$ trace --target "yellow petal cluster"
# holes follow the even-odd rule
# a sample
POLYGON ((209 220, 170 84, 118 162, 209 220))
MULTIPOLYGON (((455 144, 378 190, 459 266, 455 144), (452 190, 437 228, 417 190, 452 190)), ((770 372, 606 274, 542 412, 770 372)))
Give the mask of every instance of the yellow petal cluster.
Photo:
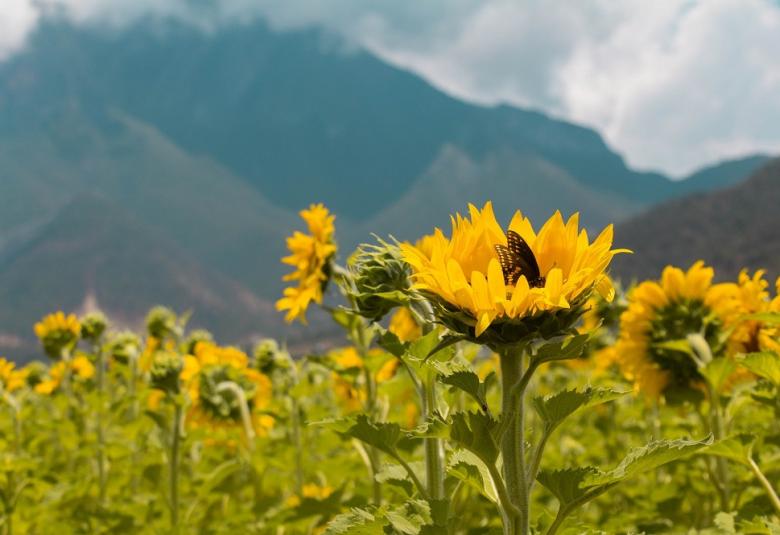
POLYGON ((541 274, 546 280, 544 287, 532 288, 525 276, 521 276, 515 285, 506 285, 495 249, 496 244, 507 245, 506 234, 495 218, 492 205, 489 201, 480 209, 473 205, 469 206, 469 219, 458 214, 452 220, 452 232, 449 238, 438 228, 425 246, 430 252, 408 244, 401 245, 405 260, 413 267, 416 289, 432 293, 473 316, 476 321, 475 333, 478 337, 498 318, 520 318, 544 311, 569 308, 572 301, 594 287, 607 299, 611 299, 614 292, 606 271, 614 255, 626 250, 612 250, 613 230, 611 225, 604 229, 594 241, 590 241, 586 230, 579 228, 579 218, 577 213, 566 222, 558 211, 536 232, 528 218, 517 211, 509 224, 509 229, 515 231, 528 243, 538 262, 541 274))
POLYGON ((35 324, 34 329, 35 334, 39 339, 43 339, 55 333, 62 332, 70 333, 74 337, 79 337, 81 328, 77 315, 71 314, 66 315, 61 311, 58 312, 47 315, 39 322, 35 324))
POLYGON ((14 362, 8 360, 3 357, 0 357, 0 384, 2 385, 2 389, 9 393, 11 393, 23 387, 25 384, 28 373, 28 370, 24 369, 16 369, 14 362))
POLYGON ((358 388, 354 381, 349 380, 334 372, 331 374, 333 390, 335 398, 344 412, 350 413, 359 411, 363 409, 363 405, 366 399, 366 394, 364 389, 358 388))
POLYGON ((357 368, 362 368, 364 363, 356 348, 351 346, 344 347, 332 350, 329 354, 332 360, 342 369, 357 368))
MULTIPOLYGON (((326 485, 322 486, 313 483, 303 484, 301 491, 302 497, 321 501, 326 499, 334 492, 334 488, 326 485)), ((301 502, 301 497, 296 495, 292 495, 285 500, 285 505, 290 508, 299 506, 301 502)))
POLYGON ((405 342, 411 342, 416 340, 422 336, 422 329, 415 319, 411 311, 407 307, 398 308, 391 318, 388 328, 389 331, 397 336, 400 341, 405 342))
POLYGON ((276 304, 277 310, 288 311, 285 318, 288 323, 298 319, 305 323, 305 312, 312 301, 319 304, 322 302, 323 288, 329 277, 329 263, 336 251, 334 236, 335 229, 334 224, 335 217, 321 204, 313 204, 307 209, 300 212, 301 218, 306 222, 309 234, 297 231, 287 239, 287 246, 291 254, 283 258, 282 262, 293 267, 294 271, 284 277, 284 281, 296 281, 297 285, 286 288, 282 297, 276 304))
POLYGON ((88 380, 95 376, 96 371, 94 366, 90 360, 84 355, 78 355, 70 361, 59 361, 49 368, 48 376, 40 382, 34 388, 35 392, 45 395, 50 395, 59 388, 62 384, 69 369, 72 377, 83 380, 88 380))
POLYGON ((733 283, 713 284, 714 270, 698 260, 686 272, 677 267, 666 266, 659 281, 651 280, 643 282, 630 291, 628 297, 628 307, 620 317, 620 335, 614 349, 614 355, 625 377, 634 382, 635 389, 653 398, 659 397, 671 379, 669 371, 663 370, 653 358, 651 343, 653 323, 661 310, 676 304, 697 303, 703 304, 703 308, 696 309, 701 316, 712 314, 719 320, 724 329, 737 324, 741 314, 741 305, 738 286, 733 283))
MULTIPOLYGON (((755 314, 780 312, 780 277, 776 282, 776 296, 772 299, 768 290, 769 284, 765 277, 765 272, 761 270, 756 271, 751 277, 745 269, 739 275, 737 284, 739 289, 739 297, 742 313, 747 317, 755 314)), ((761 351, 774 351, 780 353, 780 329, 775 323, 769 324, 758 319, 744 319, 735 328, 729 349, 731 354, 745 353, 761 351)))

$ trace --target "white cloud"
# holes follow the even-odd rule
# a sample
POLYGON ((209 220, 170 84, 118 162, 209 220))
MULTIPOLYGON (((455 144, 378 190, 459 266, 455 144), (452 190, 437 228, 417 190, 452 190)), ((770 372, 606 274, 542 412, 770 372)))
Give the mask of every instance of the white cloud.
POLYGON ((0 60, 4 59, 22 47, 29 32, 35 25, 37 21, 37 12, 29 0, 4 0, 4 4, 0 10, 0 60))
POLYGON ((19 48, 41 9, 57 6, 76 22, 120 25, 147 14, 175 17, 192 22, 216 24, 262 16, 281 29, 320 25, 372 50, 392 62, 415 71, 449 93, 483 104, 505 102, 545 110, 555 115, 594 127, 635 166, 682 174, 714 160, 761 151, 780 153, 780 55, 780 5, 773 0, 646 0, 554 2, 542 0, 427 0, 423 2, 388 0, 16 0, 2 0, 11 4, 0 11, 0 58, 19 48))

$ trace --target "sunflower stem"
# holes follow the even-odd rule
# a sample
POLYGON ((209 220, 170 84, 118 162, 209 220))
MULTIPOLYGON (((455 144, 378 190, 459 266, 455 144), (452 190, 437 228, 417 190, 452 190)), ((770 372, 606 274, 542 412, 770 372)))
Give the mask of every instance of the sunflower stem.
POLYGON ((765 490, 773 506, 778 514, 780 514, 780 498, 765 475, 761 471, 759 467, 752 457, 753 456, 748 456, 748 463, 751 470, 765 490))
POLYGON ((526 359, 525 348, 507 348, 499 352, 501 368, 502 394, 502 419, 505 423, 506 429, 501 440, 501 450, 505 483, 510 502, 519 511, 519 515, 512 515, 505 519, 504 535, 527 535, 529 527, 528 472, 526 468, 525 449, 525 409, 524 405, 525 391, 533 371, 533 365, 526 370, 526 359))
MULTIPOLYGON (((21 453, 22 435, 21 408, 20 402, 4 389, 0 386, 3 392, 3 397, 11 409, 14 433, 13 440, 13 448, 14 456, 18 459, 21 453)), ((3 502, 4 508, 5 535, 12 535, 13 531, 13 519, 15 508, 15 501, 13 497, 18 490, 15 470, 11 469, 8 473, 7 477, 6 494, 7 498, 3 502)))
MULTIPOLYGON (((425 453, 427 484, 428 492, 432 500, 442 500, 444 497, 444 480, 443 453, 441 441, 436 438, 427 438, 425 441, 425 453)), ((436 380, 436 373, 432 370, 428 370, 424 390, 424 408, 426 420, 435 414, 436 398, 435 384, 436 380)))
MULTIPOLYGON (((715 439, 719 441, 725 439, 725 428, 721 405, 720 401, 720 397, 708 380, 704 380, 709 398, 710 410, 711 428, 715 439)), ((730 509, 730 499, 729 476, 726 459, 719 456, 715 460, 716 464, 718 484, 716 487, 720 489, 721 510, 727 513, 730 509)))
POLYGON ((294 396, 290 396, 290 401, 292 436, 293 445, 295 449, 295 478, 296 492, 298 496, 302 496, 302 490, 304 482, 304 469, 303 465, 300 414, 300 408, 297 400, 294 396))
POLYGON ((183 409, 180 400, 174 400, 174 416, 172 426, 172 430, 171 449, 169 461, 170 465, 170 495, 171 519, 172 533, 179 533, 179 466, 181 431, 183 413, 183 409))
POLYGON ((95 344, 94 351, 96 359, 97 373, 97 383, 98 405, 96 416, 97 438, 98 443, 97 460, 99 491, 99 503, 103 504, 105 502, 106 494, 107 474, 106 470, 105 437, 104 420, 105 398, 105 354, 98 344, 95 344))
MULTIPOLYGON (((374 503, 377 507, 381 506, 382 500, 382 491, 380 482, 376 478, 380 468, 379 450, 373 446, 369 446, 368 451, 371 466, 370 475, 372 480, 373 498, 374 503)), ((368 367, 364 366, 363 369, 366 392, 366 412, 373 418, 376 412, 376 388, 375 379, 368 367)), ((361 345, 361 356, 364 360, 368 349, 361 345)))

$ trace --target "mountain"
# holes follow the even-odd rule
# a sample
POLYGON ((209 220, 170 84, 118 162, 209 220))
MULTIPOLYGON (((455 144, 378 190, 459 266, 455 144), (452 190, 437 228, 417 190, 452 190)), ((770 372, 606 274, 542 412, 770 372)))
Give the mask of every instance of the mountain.
MULTIPOLYGON (((0 109, 5 117, 0 134, 45 127, 53 112, 76 105, 94 122, 104 123, 116 109, 154 128, 186 152, 211 159, 252 185, 275 204, 296 210, 316 198, 346 217, 363 220, 400 198, 432 164, 446 145, 456 146, 474 160, 484 160, 498 151, 507 150, 549 161, 589 189, 615 194, 641 206, 675 194, 677 184, 658 174, 634 172, 592 130, 531 111, 502 106, 488 108, 471 105, 445 95, 417 77, 316 30, 282 33, 273 32, 261 23, 234 26, 226 31, 207 33, 173 22, 147 20, 123 31, 73 27, 53 21, 40 27, 27 48, 0 69, 0 109)), ((523 169, 505 169, 506 174, 521 180, 523 169)), ((73 150, 85 147, 74 140, 73 150)))
POLYGON ((767 155, 754 155, 746 157, 723 162, 705 167, 693 173, 684 179, 678 182, 676 196, 683 196, 693 193, 710 191, 730 186, 746 178, 772 158, 767 155))
POLYGON ((629 201, 614 193, 598 193, 586 187, 562 168, 535 155, 517 153, 508 149, 497 151, 481 160, 475 161, 457 147, 449 146, 444 148, 431 166, 415 184, 398 200, 357 229, 363 240, 372 232, 382 235, 391 234, 399 239, 414 240, 424 233, 431 233, 434 227, 449 229, 450 215, 455 211, 466 213, 465 200, 481 206, 485 201, 492 200, 499 220, 508 222, 515 210, 522 206, 523 213, 534 221, 543 221, 551 215, 554 207, 569 215, 588 207, 586 223, 592 226, 602 226, 636 212, 640 203, 629 201), (522 169, 522 175, 517 177, 507 174, 506 169, 522 169), (508 192, 497 197, 494 192, 508 192))
POLYGON ((752 270, 764 268, 772 280, 780 274, 780 214, 777 209, 780 204, 780 159, 775 159, 761 167, 746 180, 729 188, 714 192, 694 194, 688 197, 667 202, 619 225, 616 230, 615 242, 618 246, 633 249, 634 255, 621 255, 615 262, 613 271, 624 279, 658 277, 664 266, 670 264, 687 267, 696 260, 702 259, 715 268, 719 278, 733 278, 745 267, 752 270))
POLYGON ((98 307, 120 326, 140 327, 145 314, 155 304, 164 303, 181 312, 189 310, 193 313, 190 325, 214 330, 231 340, 246 341, 252 336, 284 332, 280 318, 273 311, 273 304, 260 298, 245 286, 221 274, 205 269, 177 244, 161 236, 155 229, 136 219, 118 205, 99 196, 85 195, 73 199, 51 220, 41 226, 34 236, 18 247, 5 249, 0 261, 0 349, 7 350, 19 359, 36 354, 31 319, 41 317, 52 310, 83 311, 98 307))
POLYGON ((125 322, 137 323, 146 307, 159 302, 193 310, 224 340, 244 340, 259 333, 295 338, 302 331, 284 330, 270 304, 281 293, 285 236, 302 225, 294 212, 310 203, 323 201, 337 213, 338 240, 345 252, 374 232, 411 240, 437 226, 447 226, 451 212, 465 209, 467 203, 493 199, 500 216, 507 218, 516 207, 537 220, 556 210, 582 212, 585 224, 591 227, 625 219, 662 199, 737 182, 762 158, 724 163, 683 182, 630 169, 595 131, 535 112, 506 106, 481 107, 453 99, 416 76, 316 29, 278 33, 260 22, 235 25, 208 32, 171 21, 148 19, 124 29, 74 26, 52 18, 40 25, 22 51, 0 65, 0 334, 0 351, 17 343, 10 333, 19 333, 26 345, 31 324, 46 310, 81 307, 88 295, 125 322), (160 283, 155 290, 145 282, 155 273, 160 283))

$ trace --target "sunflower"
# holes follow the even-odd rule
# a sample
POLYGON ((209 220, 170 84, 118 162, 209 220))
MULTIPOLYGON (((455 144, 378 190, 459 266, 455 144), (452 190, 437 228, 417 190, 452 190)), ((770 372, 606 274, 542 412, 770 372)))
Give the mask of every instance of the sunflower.
POLYGON ((34 389, 38 394, 50 395, 60 388, 68 373, 71 377, 83 382, 92 378, 95 374, 95 367, 85 355, 78 355, 70 361, 60 361, 54 364, 50 369, 46 377, 35 385, 34 389))
POLYGON ((670 387, 694 387, 702 380, 697 364, 684 348, 675 347, 669 343, 686 341, 690 334, 701 334, 710 347, 713 357, 722 357, 736 340, 734 326, 738 324, 743 311, 739 285, 732 283, 713 284, 714 270, 699 260, 686 272, 670 265, 665 268, 659 281, 645 281, 634 288, 628 295, 628 307, 621 315, 619 337, 614 349, 616 359, 625 377, 634 382, 635 388, 652 398, 658 398, 670 387))
POLYGON ((0 356, 0 384, 3 390, 9 393, 11 393, 25 386, 29 372, 26 368, 20 370, 15 368, 15 363, 0 356))
POLYGON ((344 412, 351 413, 360 411, 364 408, 364 404, 366 400, 366 393, 364 389, 358 388, 355 381, 346 378, 332 372, 332 386, 334 395, 337 402, 344 412))
POLYGON ((396 310, 390 320, 388 330, 395 335, 403 342, 411 342, 416 340, 422 336, 422 328, 417 322, 409 308, 403 307, 396 310))
POLYGON ((412 266, 416 289, 431 297, 432 302, 439 305, 439 319, 451 328, 477 340, 493 324, 500 343, 517 341, 507 337, 507 326, 519 326, 525 319, 563 312, 557 333, 573 325, 582 311, 582 305, 594 288, 607 299, 611 299, 614 292, 606 271, 614 255, 626 250, 612 250, 613 230, 611 224, 591 243, 585 230, 579 230, 579 218, 576 213, 566 222, 558 211, 536 233, 529 219, 516 212, 507 229, 517 234, 527 243, 538 265, 540 277, 529 281, 529 273, 523 273, 513 281, 506 277, 495 246, 507 246, 507 235, 495 218, 490 201, 481 209, 469 204, 470 219, 457 214, 452 220, 452 234, 448 239, 439 228, 427 241, 425 249, 407 244, 401 244, 405 260, 412 266))
POLYGON ((298 319, 305 323, 305 312, 312 301, 318 304, 322 303, 323 292, 331 274, 331 262, 336 252, 336 246, 334 240, 334 216, 320 203, 300 212, 300 216, 307 224, 309 235, 298 231, 287 239, 287 246, 292 254, 283 258, 282 262, 294 267, 294 271, 282 279, 286 281, 297 281, 297 285, 285 289, 283 298, 277 301, 276 310, 287 311, 285 320, 291 322, 298 319))
POLYGON ((615 339, 619 325, 620 315, 626 308, 624 294, 618 293, 622 297, 609 302, 596 293, 590 296, 585 304, 585 309, 581 323, 577 329, 580 334, 590 334, 590 340, 588 346, 588 351, 583 357, 564 361, 564 365, 577 370, 592 370, 594 376, 604 373, 616 363, 616 354, 614 349, 615 339))
MULTIPOLYGON (((338 383, 335 387, 339 398, 351 400, 361 398, 358 394, 353 395, 347 387, 355 388, 360 378, 356 372, 362 370, 367 366, 355 347, 349 346, 332 350, 328 355, 337 369, 333 374, 334 383, 338 383)), ((387 382, 395 376, 402 361, 379 348, 371 348, 366 355, 370 362, 369 368, 376 370, 374 377, 377 383, 387 382)))
MULTIPOLYGON (((739 275, 737 284, 739 289, 739 296, 742 312, 747 318, 736 326, 729 349, 731 354, 765 351, 780 352, 780 330, 776 324, 772 324, 756 319, 750 318, 751 315, 765 313, 780 312, 780 292, 772 299, 767 289, 769 285, 763 270, 758 270, 752 276, 744 269, 739 275)), ((780 289, 780 277, 776 282, 776 287, 780 289)))
POLYGON ((81 326, 77 317, 73 314, 66 315, 61 311, 45 316, 41 321, 35 324, 34 331, 41 342, 46 353, 52 359, 58 360, 62 357, 64 352, 72 350, 77 343, 81 334, 81 326))
POLYGON ((267 376, 249 367, 249 357, 242 351, 233 347, 222 347, 210 342, 203 341, 196 344, 194 354, 185 356, 180 378, 190 398, 191 406, 188 415, 188 423, 194 427, 205 426, 211 428, 229 428, 242 424, 242 397, 252 418, 252 424, 256 433, 265 432, 272 424, 267 415, 256 414, 254 410, 266 408, 270 404, 272 384, 267 376))
POLYGON ((301 497, 319 501, 322 501, 328 498, 335 490, 333 487, 327 485, 323 486, 313 483, 303 484, 301 491, 301 496, 295 495, 290 496, 286 499, 285 504, 288 508, 293 508, 299 506, 301 503, 301 497))

